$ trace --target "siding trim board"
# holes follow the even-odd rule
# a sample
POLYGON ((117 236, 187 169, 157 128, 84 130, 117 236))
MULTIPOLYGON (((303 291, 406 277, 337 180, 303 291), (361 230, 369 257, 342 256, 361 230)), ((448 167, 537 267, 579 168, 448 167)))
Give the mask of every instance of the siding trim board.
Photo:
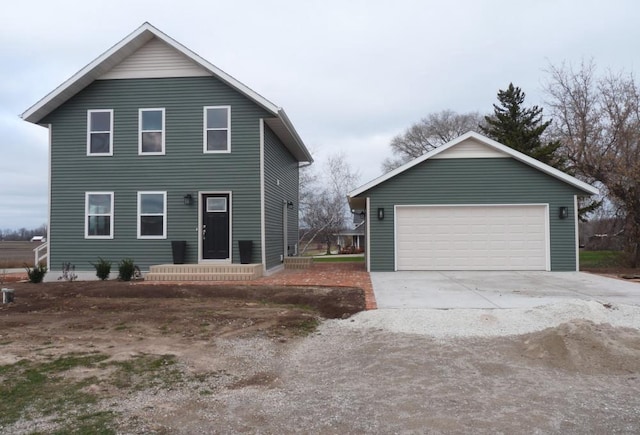
POLYGON ((266 251, 266 235, 265 212, 265 178, 264 151, 265 127, 264 120, 262 117, 259 121, 260 170, 260 220, 261 254, 261 260, 263 267, 263 272, 267 272, 266 251))
POLYGON ((370 216, 371 216, 370 209, 370 197, 366 197, 365 201, 366 205, 366 217, 365 221, 366 229, 365 253, 366 257, 366 266, 367 272, 371 272, 371 248, 370 250, 371 245, 370 216))
POLYGON ((51 240, 52 231, 51 231, 52 193, 52 154, 53 128, 52 124, 47 124, 48 132, 48 189, 47 193, 48 197, 47 218, 47 226, 48 224, 47 233, 47 270, 51 271, 51 249, 52 245, 51 240))
POLYGON ((577 195, 574 195, 574 216, 575 238, 575 247, 576 271, 580 270, 580 252, 579 229, 579 221, 578 223, 579 216, 578 209, 579 211, 578 203, 578 199, 577 195))

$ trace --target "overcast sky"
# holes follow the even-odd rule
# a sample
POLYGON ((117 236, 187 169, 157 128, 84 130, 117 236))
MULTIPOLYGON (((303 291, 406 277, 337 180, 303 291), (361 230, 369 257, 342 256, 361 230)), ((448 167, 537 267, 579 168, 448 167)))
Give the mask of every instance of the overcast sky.
POLYGON ((3 2, 0 30, 0 228, 36 227, 47 221, 47 130, 21 120, 19 115, 92 60, 147 21, 284 109, 319 164, 332 153, 343 151, 352 166, 360 171, 362 184, 381 174, 381 161, 390 155, 389 140, 429 113, 444 110, 490 112, 498 91, 512 82, 527 93, 527 105, 544 105, 543 86, 547 78, 546 67, 566 62, 578 65, 582 59, 594 59, 600 69, 636 73, 640 67, 640 2, 616 0, 452 1, 369 1, 331 0, 251 1, 185 0, 166 2, 136 0, 97 2, 33 0, 3 2))

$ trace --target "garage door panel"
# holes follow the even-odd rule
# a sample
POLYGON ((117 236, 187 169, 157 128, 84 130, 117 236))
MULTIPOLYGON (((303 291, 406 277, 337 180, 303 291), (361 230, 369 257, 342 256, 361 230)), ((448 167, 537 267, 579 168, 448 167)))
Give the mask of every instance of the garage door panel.
POLYGON ((396 250, 398 270, 547 270, 547 208, 543 205, 505 205, 503 206, 454 206, 398 207, 396 211, 396 250))

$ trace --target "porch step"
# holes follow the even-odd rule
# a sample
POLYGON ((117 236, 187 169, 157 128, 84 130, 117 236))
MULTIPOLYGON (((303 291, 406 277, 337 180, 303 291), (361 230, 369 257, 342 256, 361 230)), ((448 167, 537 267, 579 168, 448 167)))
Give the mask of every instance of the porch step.
POLYGON ((262 276, 262 264, 225 264, 221 265, 209 264, 187 264, 181 265, 169 264, 151 266, 149 271, 145 276, 145 281, 244 281, 257 279, 262 276))
POLYGON ((285 269, 305 269, 310 268, 313 263, 313 257, 285 257, 284 261, 284 265, 285 269))

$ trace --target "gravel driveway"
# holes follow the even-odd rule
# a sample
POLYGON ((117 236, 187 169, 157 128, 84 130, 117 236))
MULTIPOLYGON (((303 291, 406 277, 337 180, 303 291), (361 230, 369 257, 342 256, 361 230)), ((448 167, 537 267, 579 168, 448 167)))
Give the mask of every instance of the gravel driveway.
MULTIPOLYGON (((64 375, 88 381, 87 393, 95 394, 97 404, 79 404, 78 411, 114 417, 119 433, 185 433, 340 434, 507 433, 609 434, 640 433, 640 306, 572 299, 532 308, 488 309, 384 309, 360 312, 350 318, 322 321, 316 331, 301 337, 299 331, 308 331, 312 314, 292 289, 275 289, 270 302, 260 293, 239 301, 240 290, 247 294, 258 288, 230 289, 195 286, 153 287, 74 282, 34 286, 22 285, 17 304, 1 308, 0 358, 5 367, 24 359, 50 361, 61 354, 103 353, 118 361, 131 361, 141 356, 170 355, 176 362, 167 368, 179 374, 171 384, 120 389, 110 382, 109 367, 94 366, 68 372, 64 375), (214 298, 212 294, 225 291, 237 298, 214 298), (276 301, 298 304, 281 306, 276 301)), ((9 427, 0 427, 0 433, 52 433, 57 421, 54 414, 34 419, 26 416, 9 427)), ((318 288, 326 305, 345 296, 318 288)))
POLYGON ((350 319, 326 321, 315 334, 297 343, 277 357, 258 346, 246 364, 252 364, 262 382, 236 389, 226 389, 211 399, 203 399, 186 407, 181 403, 164 403, 162 423, 175 432, 258 433, 545 433, 579 434, 590 433, 637 433, 640 428, 639 370, 640 364, 640 307, 604 306, 594 302, 573 301, 534 309, 498 310, 422 310, 421 315, 403 310, 379 310, 360 313, 350 319), (535 330, 521 336, 509 334, 535 330))

